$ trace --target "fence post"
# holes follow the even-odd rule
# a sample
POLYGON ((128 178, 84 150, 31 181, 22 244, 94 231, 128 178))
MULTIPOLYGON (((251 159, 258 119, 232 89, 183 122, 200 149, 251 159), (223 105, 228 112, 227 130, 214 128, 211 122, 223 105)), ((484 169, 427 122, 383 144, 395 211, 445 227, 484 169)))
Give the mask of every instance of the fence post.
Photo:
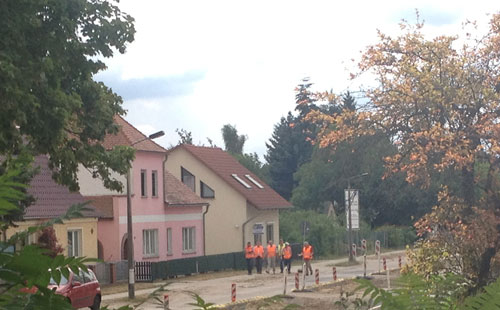
POLYGON ((380 263, 380 241, 378 240, 376 240, 375 245, 375 249, 378 261, 378 270, 379 274, 381 272, 380 263))
POLYGON ((110 283, 112 284, 116 282, 116 267, 115 263, 110 263, 109 266, 110 267, 109 271, 110 275, 109 274, 110 278, 110 283))
POLYGON ((297 271, 295 274, 295 289, 298 290, 299 290, 299 274, 297 271))
POLYGON ((333 267, 333 280, 336 281, 337 281, 337 272, 336 267, 333 267))

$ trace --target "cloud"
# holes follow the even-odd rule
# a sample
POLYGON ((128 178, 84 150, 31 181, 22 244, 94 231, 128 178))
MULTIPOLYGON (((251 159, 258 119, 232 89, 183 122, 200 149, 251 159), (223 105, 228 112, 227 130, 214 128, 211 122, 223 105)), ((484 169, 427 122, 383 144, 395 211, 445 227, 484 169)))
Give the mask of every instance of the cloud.
POLYGON ((202 72, 189 72, 179 75, 164 77, 149 77, 141 78, 123 79, 119 73, 111 71, 109 72, 106 71, 96 76, 96 80, 103 82, 115 92, 124 98, 124 100, 147 99, 154 98, 177 97, 186 95, 192 92, 195 84, 203 79, 205 74, 202 72))

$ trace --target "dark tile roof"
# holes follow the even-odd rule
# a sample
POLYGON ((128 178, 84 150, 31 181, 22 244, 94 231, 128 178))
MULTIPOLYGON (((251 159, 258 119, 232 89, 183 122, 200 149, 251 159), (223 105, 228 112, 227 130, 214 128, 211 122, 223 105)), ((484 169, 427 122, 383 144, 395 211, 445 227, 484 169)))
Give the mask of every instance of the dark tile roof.
POLYGON ((160 152, 164 153, 168 151, 162 147, 146 136, 124 119, 120 116, 116 115, 114 118, 115 123, 121 127, 116 135, 112 134, 108 134, 105 138, 103 143, 102 143, 105 148, 110 149, 116 146, 131 146, 137 150, 143 151, 156 152, 160 152), (137 142, 142 140, 143 141, 136 144, 133 144, 137 142))
MULTIPOLYGON (((82 203, 86 201, 80 193, 76 192, 70 192, 68 187, 58 184, 52 179, 52 172, 48 166, 48 158, 44 155, 40 155, 35 158, 34 167, 40 167, 39 173, 33 177, 27 191, 35 198, 35 202, 25 210, 24 219, 46 219, 58 217, 65 214, 70 207, 74 204, 82 203)), ((91 204, 85 206, 93 210, 83 212, 84 217, 99 217, 100 215, 91 204)))
POLYGON ((166 195, 165 202, 170 206, 181 206, 208 205, 208 203, 203 201, 200 197, 195 194, 192 190, 180 181, 167 171, 165 171, 164 179, 164 183, 166 195))
POLYGON ((291 204, 255 175, 242 165, 231 155, 219 148, 194 146, 192 145, 182 144, 170 150, 171 152, 178 148, 182 148, 186 150, 213 171, 227 183, 241 194, 253 205, 259 209, 279 209, 292 207, 291 204), (251 186, 247 188, 234 178, 232 174, 235 174, 251 186), (248 175, 264 187, 260 188, 245 176, 248 175))

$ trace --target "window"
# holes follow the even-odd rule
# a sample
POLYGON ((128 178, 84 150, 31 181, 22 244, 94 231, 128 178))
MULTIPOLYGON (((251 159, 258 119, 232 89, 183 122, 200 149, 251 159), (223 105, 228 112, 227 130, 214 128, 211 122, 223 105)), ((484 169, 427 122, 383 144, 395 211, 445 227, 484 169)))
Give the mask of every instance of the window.
POLYGON ((252 187, 242 179, 236 174, 232 174, 232 177, 235 179, 241 184, 248 189, 249 189, 252 187))
POLYGON ((173 254, 172 245, 172 228, 167 228, 167 255, 171 255, 173 254))
POLYGON ((82 256, 82 233, 81 229, 77 229, 73 230, 69 230, 67 231, 68 247, 68 256, 71 257, 78 257, 82 256))
POLYGON ((254 234, 254 245, 258 244, 257 243, 257 242, 261 242, 262 244, 262 234, 254 234))
POLYGON ((184 227, 183 229, 182 227, 183 253, 191 253, 195 252, 195 227, 184 227))
POLYGON ((141 170, 141 195, 142 197, 146 197, 147 195, 147 171, 145 170, 141 170))
POLYGON ((158 230, 156 229, 151 229, 147 230, 143 230, 143 255, 151 257, 152 256, 158 256, 158 230))
POLYGON ((153 170, 152 173, 152 192, 152 197, 158 197, 158 191, 157 193, 158 185, 158 181, 157 174, 158 174, 156 170, 153 170))
POLYGON ((215 193, 214 190, 204 183, 200 181, 200 196, 203 198, 213 198, 215 197, 215 193))
POLYGON ((267 241, 272 240, 273 240, 274 236, 274 224, 272 223, 268 223, 266 226, 266 233, 267 241))
POLYGON ((265 188, 252 177, 250 175, 246 174, 245 177, 248 179, 258 187, 261 189, 265 188))
POLYGON ((189 171, 181 167, 181 178, 183 183, 187 186, 194 192, 196 192, 195 189, 195 179, 194 175, 189 172, 189 171))

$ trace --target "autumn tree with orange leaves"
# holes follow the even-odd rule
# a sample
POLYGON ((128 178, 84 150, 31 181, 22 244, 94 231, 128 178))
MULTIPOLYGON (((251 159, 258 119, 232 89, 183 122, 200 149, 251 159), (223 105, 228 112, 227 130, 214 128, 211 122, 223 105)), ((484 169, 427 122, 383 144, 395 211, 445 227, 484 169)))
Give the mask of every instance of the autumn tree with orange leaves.
MULTIPOLYGON (((359 71, 351 76, 355 78, 368 73, 375 77, 377 86, 363 90, 368 102, 362 109, 342 114, 328 115, 315 110, 308 114, 308 119, 320 125, 321 129, 316 142, 320 147, 333 149, 345 142, 352 142, 361 136, 369 136, 382 132, 389 136, 397 149, 396 154, 384 158, 387 176, 399 172, 405 173, 407 182, 425 188, 437 180, 444 185, 451 181, 460 183, 458 188, 446 190, 446 195, 460 199, 464 207, 455 208, 456 214, 446 219, 450 228, 461 223, 474 222, 478 217, 478 209, 492 212, 498 219, 500 214, 500 188, 499 183, 500 155, 500 13, 491 17, 488 33, 477 39, 467 29, 475 26, 472 22, 464 26, 465 36, 443 36, 427 39, 423 33, 423 23, 417 21, 415 25, 401 23, 401 35, 394 37, 379 32, 379 42, 367 48, 359 63, 359 71), (445 180, 450 173, 457 176, 456 180, 445 180), (478 173, 479 164, 486 168, 483 174, 478 173)), ((495 228, 496 234, 494 240, 483 248, 476 263, 480 265, 474 278, 475 285, 479 287, 486 284, 491 273, 491 262, 499 249, 500 241, 498 237, 500 226, 495 228)), ((444 208, 450 207, 448 203, 440 206, 444 208)))

